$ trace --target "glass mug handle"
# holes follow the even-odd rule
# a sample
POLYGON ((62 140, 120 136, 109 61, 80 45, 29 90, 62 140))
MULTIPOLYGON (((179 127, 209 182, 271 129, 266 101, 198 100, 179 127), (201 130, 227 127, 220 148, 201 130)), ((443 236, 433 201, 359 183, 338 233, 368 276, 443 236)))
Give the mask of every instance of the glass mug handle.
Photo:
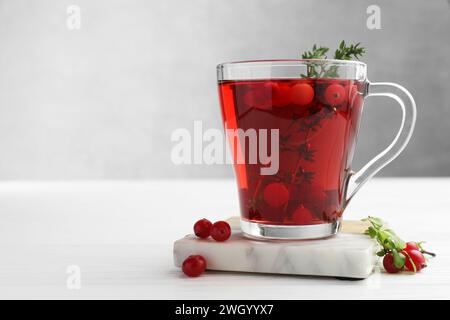
POLYGON ((398 84, 385 82, 373 83, 368 82, 368 93, 364 98, 373 97, 387 97, 397 101, 402 110, 402 119, 399 131, 394 139, 389 146, 371 160, 357 172, 351 172, 348 179, 347 186, 347 198, 346 202, 350 201, 354 195, 358 192, 360 188, 378 172, 398 156, 404 149, 410 140, 416 121, 416 104, 410 92, 398 84), (401 98, 396 94, 392 93, 394 88, 399 92, 405 96, 401 98))

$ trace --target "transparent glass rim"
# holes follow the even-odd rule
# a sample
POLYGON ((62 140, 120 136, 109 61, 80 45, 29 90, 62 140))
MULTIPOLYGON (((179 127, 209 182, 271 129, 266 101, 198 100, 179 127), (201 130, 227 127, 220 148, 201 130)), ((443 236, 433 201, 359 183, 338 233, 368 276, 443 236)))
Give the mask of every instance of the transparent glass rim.
POLYGON ((244 80, 267 79, 286 79, 301 78, 301 71, 305 71, 310 66, 319 66, 328 67, 335 66, 340 68, 342 74, 337 78, 341 79, 366 80, 367 65, 363 61, 353 60, 321 59, 275 59, 273 60, 251 60, 245 61, 227 62, 217 65, 217 78, 219 81, 230 80, 244 80))
POLYGON ((255 65, 267 65, 267 66, 275 64, 276 65, 285 64, 294 66, 298 65, 309 64, 316 62, 323 63, 327 63, 333 65, 360 65, 366 67, 366 65, 364 62, 357 60, 349 60, 327 59, 269 59, 265 60, 248 60, 229 62, 222 63, 217 65, 217 68, 221 68, 226 66, 239 65, 246 66, 255 65))

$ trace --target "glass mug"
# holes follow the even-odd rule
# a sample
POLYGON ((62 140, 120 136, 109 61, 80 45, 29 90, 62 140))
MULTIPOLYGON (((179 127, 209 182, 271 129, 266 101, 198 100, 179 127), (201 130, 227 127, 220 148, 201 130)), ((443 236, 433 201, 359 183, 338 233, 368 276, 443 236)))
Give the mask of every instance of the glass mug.
POLYGON ((263 61, 248 61, 220 64, 217 68, 218 84, 222 115, 234 159, 234 167, 238 185, 241 213, 241 228, 246 236, 259 239, 307 239, 324 238, 336 234, 340 228, 343 211, 360 187, 386 165, 399 155, 410 139, 416 119, 416 107, 412 95, 402 86, 392 83, 372 83, 367 80, 367 67, 365 63, 357 61, 327 60, 267 60, 263 61), (363 106, 364 99, 373 96, 384 96, 394 99, 401 106, 403 114, 400 128, 393 142, 384 150, 357 172, 352 171, 351 167, 363 106), (269 163, 252 159, 251 151, 260 155, 264 146, 271 150, 266 153, 278 162, 269 170, 269 163))

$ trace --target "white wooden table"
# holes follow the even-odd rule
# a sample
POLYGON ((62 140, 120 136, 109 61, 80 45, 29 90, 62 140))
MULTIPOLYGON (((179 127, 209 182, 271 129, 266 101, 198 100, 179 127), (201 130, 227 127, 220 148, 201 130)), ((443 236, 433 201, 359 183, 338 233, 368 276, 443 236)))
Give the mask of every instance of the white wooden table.
POLYGON ((438 256, 422 273, 414 275, 393 275, 378 273, 363 281, 345 281, 329 278, 300 277, 216 272, 208 272, 200 278, 188 279, 172 264, 172 242, 190 232, 193 222, 199 218, 221 219, 238 214, 237 195, 234 180, 165 180, 145 182, 0 182, 0 298, 64 298, 197 299, 352 299, 377 298, 381 299, 404 298, 450 298, 450 178, 432 179, 405 178, 401 179, 376 179, 368 183, 356 197, 345 212, 345 218, 358 219, 370 214, 382 217, 406 240, 427 240, 429 249, 437 252, 438 256), (80 289, 69 289, 67 285, 67 266, 77 266, 81 273, 80 289))

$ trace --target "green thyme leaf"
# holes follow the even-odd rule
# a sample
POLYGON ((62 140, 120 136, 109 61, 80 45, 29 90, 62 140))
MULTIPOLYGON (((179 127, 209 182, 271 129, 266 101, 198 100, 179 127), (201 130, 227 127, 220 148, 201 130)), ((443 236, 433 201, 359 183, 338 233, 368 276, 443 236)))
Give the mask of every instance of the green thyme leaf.
POLYGON ((349 46, 346 45, 345 41, 341 41, 339 48, 335 51, 334 58, 340 60, 350 60, 353 58, 358 59, 366 52, 364 47, 360 47, 360 43, 358 43, 354 45, 353 44, 349 46))
POLYGON ((329 48, 323 47, 317 47, 316 43, 315 45, 314 43, 312 50, 313 51, 307 51, 302 54, 302 59, 326 59, 326 54, 329 50, 329 48))

